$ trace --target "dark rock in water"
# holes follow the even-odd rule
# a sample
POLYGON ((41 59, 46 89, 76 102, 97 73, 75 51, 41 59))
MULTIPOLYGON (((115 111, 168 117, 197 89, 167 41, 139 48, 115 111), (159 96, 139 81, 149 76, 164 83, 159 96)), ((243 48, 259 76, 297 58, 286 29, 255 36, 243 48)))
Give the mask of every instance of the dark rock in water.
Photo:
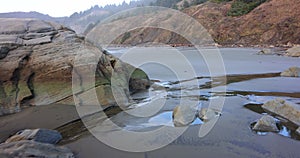
POLYGON ((5 58, 10 50, 8 47, 2 46, 0 48, 0 59, 1 59, 5 58))
POLYGON ((73 158, 75 157, 71 150, 65 147, 58 147, 51 144, 41 143, 33 141, 27 140, 24 140, 20 141, 0 144, 0 157, 3 158, 24 158, 29 157, 50 158, 73 158))
POLYGON ((289 68, 288 70, 286 70, 283 72, 281 74, 282 77, 300 77, 300 68, 298 67, 293 67, 289 68))
POLYGON ((280 99, 274 99, 276 100, 269 101, 264 104, 263 105, 262 107, 265 111, 270 112, 286 119, 299 126, 300 126, 300 105, 290 102, 280 99))
POLYGON ((107 52, 103 52, 101 48, 85 40, 85 38, 79 36, 72 30, 63 26, 58 24, 35 19, 26 19, 0 18, 0 110, 0 115, 10 114, 21 111, 23 107, 41 105, 46 105, 55 103, 73 105, 76 103, 80 104, 84 101, 91 101, 91 105, 95 105, 95 100, 99 102, 104 109, 108 107, 117 105, 117 103, 127 105, 131 101, 130 97, 130 93, 140 89, 147 89, 149 80, 146 74, 142 71, 128 64, 124 63, 117 58, 107 52), (91 98, 91 92, 87 92, 96 86, 97 97, 91 98), (112 84, 112 73, 115 72, 116 83, 112 84), (111 90, 113 85, 114 86, 117 97, 115 97, 111 90), (86 70, 92 70, 95 72, 90 72, 86 70), (78 83, 78 85, 71 85, 74 83, 78 83), (91 84, 93 80, 96 84, 91 84))
POLYGON ((263 117, 259 119, 255 125, 254 124, 253 130, 263 132, 278 132, 279 130, 276 124, 275 118, 271 117, 273 116, 268 115, 264 115, 263 117))
POLYGON ((26 129, 18 132, 13 136, 8 139, 7 139, 5 143, 9 143, 18 141, 23 140, 31 140, 42 143, 56 144, 62 139, 62 135, 58 132, 54 130, 44 129, 36 129, 32 130, 30 129, 26 129))

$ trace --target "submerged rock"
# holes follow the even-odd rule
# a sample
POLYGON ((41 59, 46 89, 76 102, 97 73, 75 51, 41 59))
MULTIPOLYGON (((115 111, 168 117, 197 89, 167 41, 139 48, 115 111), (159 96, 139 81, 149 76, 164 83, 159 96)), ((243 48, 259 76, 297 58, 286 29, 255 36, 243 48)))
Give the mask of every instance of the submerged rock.
POLYGON ((300 57, 300 46, 295 46, 291 48, 286 51, 286 55, 288 56, 295 57, 300 57))
POLYGON ((197 106, 183 105, 179 106, 177 106, 173 111, 173 121, 174 125, 178 127, 182 126, 186 126, 192 123, 196 118, 198 111, 198 110, 197 106))
POLYGON ((24 140, 31 140, 42 143, 56 144, 62 139, 62 135, 58 132, 54 130, 44 129, 36 129, 32 130, 30 129, 26 129, 18 132, 14 135, 8 139, 7 139, 5 143, 9 143, 24 140))
POLYGON ((0 144, 0 157, 3 158, 20 158, 31 157, 52 158, 73 158, 75 157, 71 150, 65 147, 58 147, 51 144, 41 143, 29 140, 24 140, 20 141, 0 144))
POLYGON ((280 99, 274 99, 276 100, 269 101, 262 105, 262 107, 265 111, 270 112, 286 119, 299 126, 300 126, 300 105, 280 99))
POLYGON ((271 49, 263 49, 256 54, 260 55, 273 55, 274 54, 271 49))
POLYGON ((208 121, 212 119, 220 116, 221 114, 222 113, 218 111, 210 108, 202 108, 199 113, 198 116, 201 120, 206 121, 208 121))
POLYGON ((275 118, 271 117, 273 116, 268 115, 264 115, 263 117, 259 119, 255 125, 254 124, 253 130, 263 132, 278 132, 279 130, 276 124, 275 118))
MULTIPOLYGON (((99 102, 105 108, 116 105, 116 98, 123 102, 117 102, 125 105, 131 101, 130 96, 131 92, 149 87, 149 80, 146 74, 142 71, 128 64, 124 63, 117 58, 79 36, 72 30, 58 24, 35 19, 6 19, 0 18, 0 110, 0 115, 10 114, 21 111, 23 107, 59 103, 74 105, 74 98, 79 104, 86 100, 95 100, 95 98, 89 98, 90 94, 84 95, 85 92, 95 87, 107 87, 103 93, 102 89, 98 94, 99 102), (112 78, 113 71, 117 80, 114 84, 117 93, 120 97, 114 97, 112 91, 106 89, 111 89, 112 85, 112 78), (95 85, 91 84, 94 79, 95 85), (71 85, 78 82, 78 85, 71 85), (90 73, 88 70, 94 70, 90 73), (73 94, 77 96, 73 98, 73 94), (82 96, 76 94, 84 94, 82 96)), ((93 101, 91 105, 95 105, 93 101)))
POLYGON ((293 67, 289 68, 288 70, 286 70, 280 74, 282 77, 300 77, 300 68, 298 67, 293 67))

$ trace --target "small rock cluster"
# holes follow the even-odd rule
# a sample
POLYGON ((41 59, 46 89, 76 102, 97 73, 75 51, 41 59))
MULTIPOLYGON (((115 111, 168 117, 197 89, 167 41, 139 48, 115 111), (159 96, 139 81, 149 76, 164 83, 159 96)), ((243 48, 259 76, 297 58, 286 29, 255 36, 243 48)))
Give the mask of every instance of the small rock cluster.
POLYGON ((57 144, 62 138, 61 134, 58 132, 54 130, 42 129, 27 129, 20 131, 5 141, 5 143, 0 144, 0 157, 7 158, 12 157, 17 158, 32 157, 55 158, 74 158, 74 154, 71 151, 71 150, 65 147, 56 146, 55 144, 57 144))
MULTIPOLYGON (((300 135, 300 106, 294 103, 280 99, 276 99, 267 102, 262 105, 263 110, 270 114, 283 118, 289 121, 295 125, 299 127, 296 131, 296 133, 300 135)), ((252 129, 255 131, 264 132, 279 132, 279 130, 277 126, 277 122, 275 118, 269 115, 263 115, 255 124, 252 129)))
POLYGON ((177 127, 187 126, 189 125, 194 122, 194 121, 197 117, 203 121, 205 122, 209 122, 208 121, 218 117, 221 115, 221 114, 222 113, 217 110, 209 108, 203 108, 199 111, 198 107, 196 106, 191 106, 188 105, 184 106, 177 106, 173 111, 173 122, 176 128, 177 127))

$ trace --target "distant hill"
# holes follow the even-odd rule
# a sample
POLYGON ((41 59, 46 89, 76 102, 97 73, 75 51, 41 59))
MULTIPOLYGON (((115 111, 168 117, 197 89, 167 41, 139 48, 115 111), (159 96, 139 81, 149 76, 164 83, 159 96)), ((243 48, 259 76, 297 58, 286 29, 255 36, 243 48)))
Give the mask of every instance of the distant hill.
POLYGON ((67 17, 55 18, 48 15, 43 14, 38 12, 11 12, 9 13, 0 13, 0 18, 31 18, 40 19, 46 21, 50 21, 62 23, 66 18, 67 17))

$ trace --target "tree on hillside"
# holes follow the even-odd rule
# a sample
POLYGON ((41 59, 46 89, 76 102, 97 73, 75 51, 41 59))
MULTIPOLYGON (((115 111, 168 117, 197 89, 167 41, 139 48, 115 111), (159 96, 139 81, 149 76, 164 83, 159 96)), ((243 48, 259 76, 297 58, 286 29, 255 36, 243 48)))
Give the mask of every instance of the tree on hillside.
POLYGON ((190 6, 190 5, 188 1, 184 0, 182 7, 185 8, 191 7, 190 6))

